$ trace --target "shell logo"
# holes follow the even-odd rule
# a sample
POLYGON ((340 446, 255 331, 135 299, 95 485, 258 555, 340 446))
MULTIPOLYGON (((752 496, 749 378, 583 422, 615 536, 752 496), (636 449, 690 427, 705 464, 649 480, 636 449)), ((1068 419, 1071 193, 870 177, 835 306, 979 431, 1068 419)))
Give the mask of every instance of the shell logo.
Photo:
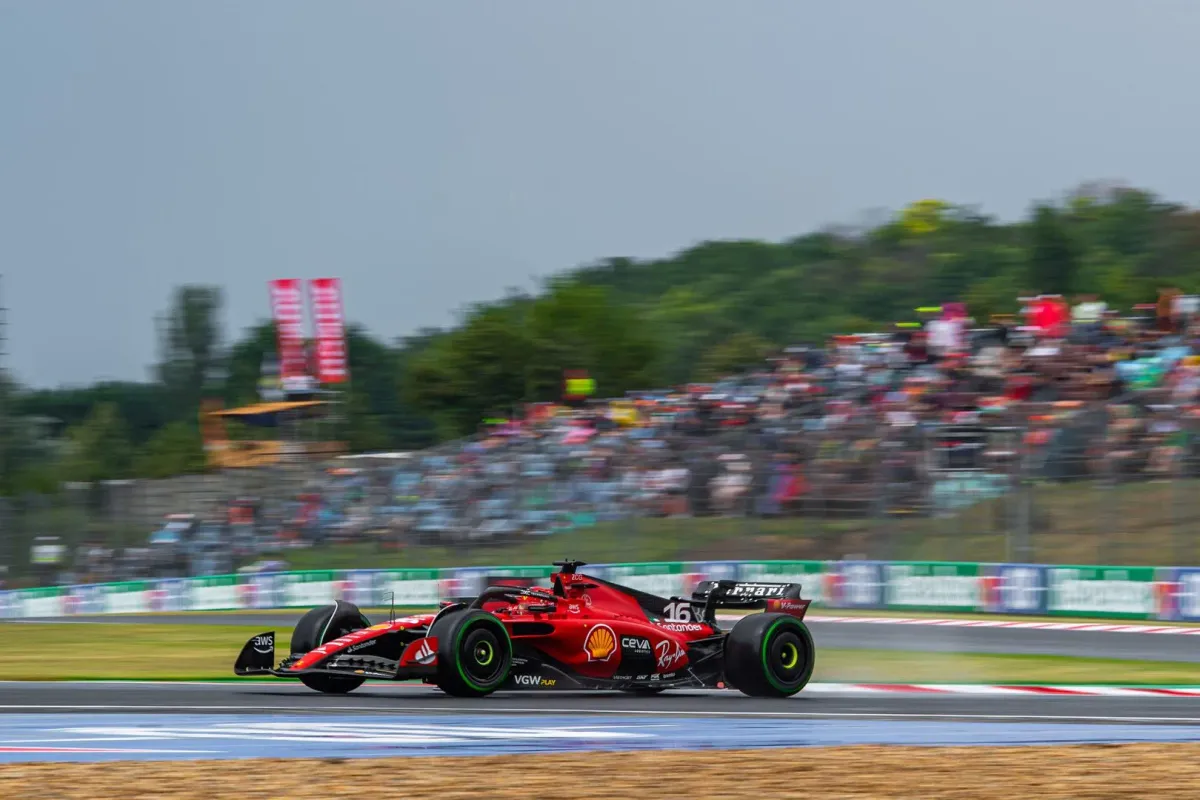
POLYGON ((616 650, 616 638, 612 629, 606 625, 597 625, 590 630, 584 641, 583 648, 587 654, 589 661, 607 661, 616 650))

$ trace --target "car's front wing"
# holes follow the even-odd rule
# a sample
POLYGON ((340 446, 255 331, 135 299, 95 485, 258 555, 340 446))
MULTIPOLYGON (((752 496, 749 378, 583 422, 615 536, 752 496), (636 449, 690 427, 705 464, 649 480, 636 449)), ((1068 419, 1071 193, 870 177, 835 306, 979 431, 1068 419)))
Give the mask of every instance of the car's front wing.
POLYGON ((378 680, 399 680, 428 679, 436 676, 435 639, 421 638, 409 644, 399 660, 372 655, 335 653, 314 665, 301 669, 294 668, 304 654, 291 654, 275 666, 274 632, 257 635, 247 642, 235 663, 234 674, 245 677, 268 676, 299 679, 303 675, 322 674, 378 680), (424 649, 417 643, 425 643, 424 649))

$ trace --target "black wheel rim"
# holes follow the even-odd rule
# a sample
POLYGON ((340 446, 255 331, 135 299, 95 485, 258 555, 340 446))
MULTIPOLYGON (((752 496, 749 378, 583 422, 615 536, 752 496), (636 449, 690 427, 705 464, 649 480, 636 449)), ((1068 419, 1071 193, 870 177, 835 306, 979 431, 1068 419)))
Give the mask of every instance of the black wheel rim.
POLYGON ((785 685, 794 685, 801 682, 805 677, 809 660, 808 645, 806 641, 794 632, 785 630, 776 635, 768 644, 767 665, 775 679, 785 685))
POLYGON ((473 681, 481 685, 488 685, 502 677, 505 670, 505 660, 503 656, 502 644, 498 636, 487 627, 478 627, 469 632, 464 639, 459 656, 462 667, 473 681))

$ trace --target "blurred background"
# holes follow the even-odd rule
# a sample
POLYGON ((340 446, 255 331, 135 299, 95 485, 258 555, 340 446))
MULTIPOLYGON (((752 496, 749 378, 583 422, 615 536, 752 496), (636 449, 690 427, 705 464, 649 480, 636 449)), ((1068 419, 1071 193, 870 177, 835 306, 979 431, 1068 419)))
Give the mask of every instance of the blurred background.
POLYGON ((545 563, 568 553, 594 561, 854 558, 1169 565, 1200 559, 1193 532, 1200 514, 1200 327, 1193 256, 1177 243, 1197 215, 1134 188, 1091 188, 1007 225, 937 201, 916 202, 879 227, 856 234, 813 233, 788 242, 706 243, 659 262, 620 261, 566 273, 537 292, 478 306, 457 326, 388 344, 343 321, 340 280, 271 282, 272 318, 226 345, 218 287, 181 286, 158 321, 162 357, 152 381, 42 391, 5 384, 1 555, 7 587, 224 573, 240 570, 545 563), (1125 243, 1129 266, 1088 271, 1113 240, 1125 243))
POLYGON ((264 569, 659 559, 858 558, 1168 565, 1197 563, 1200 222, 1193 151, 1196 8, 1183 2, 1149 10, 1120 3, 762 2, 755 5, 684 2, 490 6, 288 3, 193 5, 131 1, 114 5, 5 3, 0 28, 0 92, 12 123, 0 134, 0 579, 5 587, 264 569))

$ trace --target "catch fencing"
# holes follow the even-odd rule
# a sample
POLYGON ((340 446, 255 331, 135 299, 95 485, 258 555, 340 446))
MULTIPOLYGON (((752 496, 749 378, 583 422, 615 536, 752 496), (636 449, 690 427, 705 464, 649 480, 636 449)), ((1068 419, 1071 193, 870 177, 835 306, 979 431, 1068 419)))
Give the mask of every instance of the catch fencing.
MULTIPOLYGON (((92 573, 76 557, 83 547, 139 551, 167 514, 187 513, 219 528, 220 541, 229 542, 230 508, 240 497, 252 499, 258 551, 239 559, 288 558, 293 545, 375 542, 380 551, 405 550, 407 563, 488 562, 574 555, 605 561, 724 558, 992 560, 998 562, 1172 564, 1200 563, 1200 427, 1193 409, 1141 399, 1137 402, 1024 404, 1008 411, 926 419, 878 415, 779 420, 702 435, 658 432, 646 437, 629 431, 580 443, 477 439, 338 475, 330 463, 241 470, 160 481, 130 481, 68 487, 59 497, 20 496, 0 506, 0 558, 16 576, 35 574, 43 583, 92 573), (60 540, 69 561, 39 572, 30 556, 40 536, 60 540)), ((149 561, 133 558, 110 577, 160 577, 149 561)))

